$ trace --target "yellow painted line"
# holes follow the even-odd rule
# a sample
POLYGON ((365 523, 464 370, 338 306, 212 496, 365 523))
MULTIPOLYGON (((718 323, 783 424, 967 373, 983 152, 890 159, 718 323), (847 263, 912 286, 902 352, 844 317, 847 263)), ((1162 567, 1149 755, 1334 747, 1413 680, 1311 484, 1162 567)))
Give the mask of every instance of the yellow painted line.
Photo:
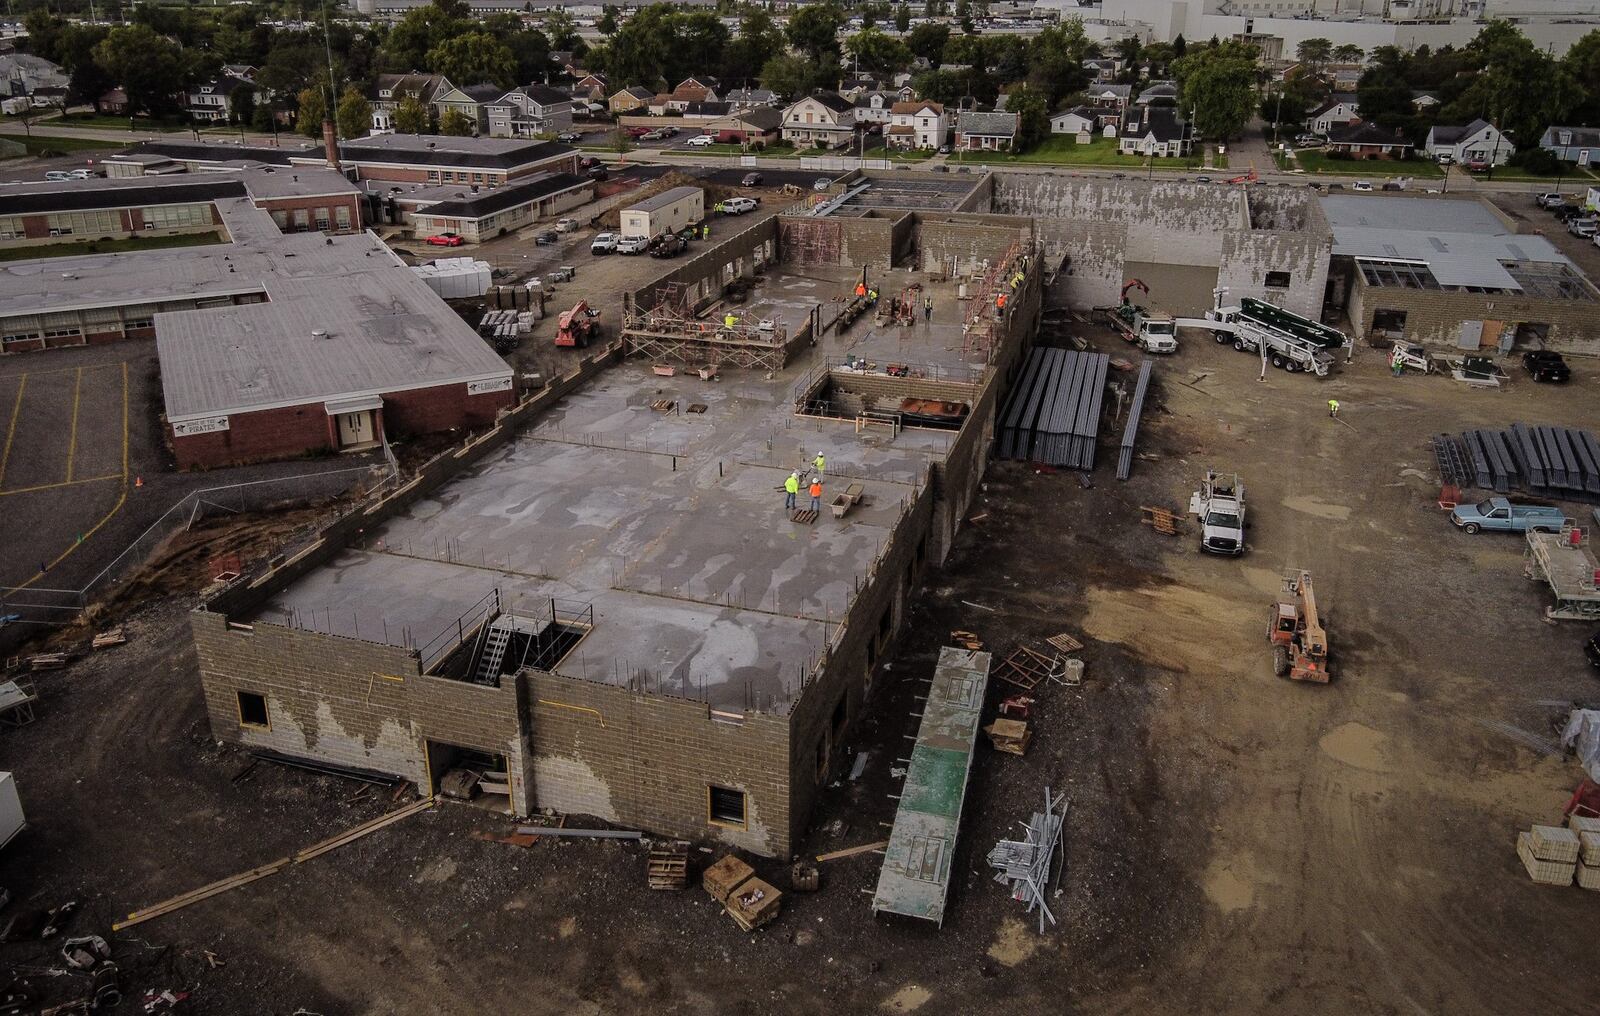
POLYGON ((80 366, 77 372, 74 391, 73 410, 68 453, 66 479, 69 484, 72 480, 76 446, 76 435, 81 399, 81 385, 83 370, 80 366))
POLYGON ((3 450, 0 454, 0 485, 3 485, 4 477, 19 417, 26 380, 28 375, 22 374, 20 378, 17 392, 3 450))
MULTIPOLYGON (((47 570, 53 568, 68 556, 84 542, 88 540, 112 518, 118 513, 125 503, 128 492, 125 467, 123 475, 123 482, 117 502, 97 523, 66 549, 47 564, 47 570)), ((128 390, 125 383, 123 405, 123 430, 124 462, 126 462, 128 444, 129 420, 128 390)), ((16 588, 26 588, 38 580, 46 572, 39 572, 25 581, 17 583, 16 588)), ((124 364, 124 376, 126 382, 126 364, 124 364)))
POLYGON ((82 485, 109 480, 122 479, 124 474, 120 473, 113 473, 100 476, 67 481, 63 481, 9 490, 0 490, 0 497, 11 496, 82 485))

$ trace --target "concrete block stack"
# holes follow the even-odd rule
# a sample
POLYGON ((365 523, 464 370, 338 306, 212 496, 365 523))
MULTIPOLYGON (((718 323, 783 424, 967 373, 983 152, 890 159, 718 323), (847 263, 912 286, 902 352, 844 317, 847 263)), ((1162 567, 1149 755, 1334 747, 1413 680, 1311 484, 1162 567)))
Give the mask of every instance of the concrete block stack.
POLYGON ((1530 877, 1535 883, 1564 886, 1572 884, 1579 859, 1580 843, 1577 833, 1570 829, 1557 826, 1533 825, 1530 831, 1518 833, 1517 851, 1530 877))

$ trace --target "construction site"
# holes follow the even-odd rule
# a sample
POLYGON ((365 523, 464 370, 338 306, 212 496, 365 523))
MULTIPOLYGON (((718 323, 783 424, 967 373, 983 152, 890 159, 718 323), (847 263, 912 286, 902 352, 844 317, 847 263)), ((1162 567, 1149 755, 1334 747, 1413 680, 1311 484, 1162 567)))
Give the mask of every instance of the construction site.
MULTIPOLYGON (((1582 890, 1588 828, 1559 829, 1583 775, 1555 729, 1594 691, 1576 629, 1544 618, 1553 588, 1589 602, 1585 529, 1467 536, 1449 521, 1472 487, 1477 428, 1549 424, 1594 428, 1589 363, 1562 388, 1505 382, 1490 392, 1396 371, 1322 314, 1341 268, 1322 204, 1302 191, 1031 175, 854 173, 766 215, 717 221, 717 235, 670 262, 611 260, 607 278, 631 279, 614 305, 595 294, 545 326, 549 380, 382 487, 310 517, 244 513, 206 521, 165 554, 221 560, 94 618, 123 641, 77 654, 58 636, 59 668, 13 677, 31 720, 1 735, 29 809, 29 829, 6 850, 11 909, 106 939, 128 989, 179 1012, 976 1012, 1589 1012, 1595 985, 1529 970, 1583 970, 1597 896, 1582 890), (1173 350, 1142 345, 1110 319, 1133 295, 1179 323, 1173 350), (1322 370, 1268 370, 1276 342, 1303 343, 1322 370), (1456 435, 1463 475, 1443 473, 1434 435, 1456 435), (283 539, 268 551, 227 557, 266 526, 283 539)), ((92 993, 86 974, 52 975, 62 943, 12 925, 1 952, 32 1012, 92 993)), ((1538 490, 1580 519, 1588 474, 1545 461, 1538 490)))

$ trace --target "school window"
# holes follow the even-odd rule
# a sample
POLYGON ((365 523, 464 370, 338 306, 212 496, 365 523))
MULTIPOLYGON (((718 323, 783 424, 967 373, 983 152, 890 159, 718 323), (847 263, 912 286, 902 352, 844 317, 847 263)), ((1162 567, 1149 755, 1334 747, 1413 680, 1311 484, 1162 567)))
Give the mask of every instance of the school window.
POLYGON ((1289 288, 1291 281, 1291 273, 1283 271, 1267 271, 1265 278, 1265 286, 1269 288, 1289 288))
POLYGON ((211 224, 211 206, 207 204, 187 204, 150 207, 140 210, 144 229, 158 229, 202 226, 211 224))
POLYGON ((38 332, 26 332, 24 333, 17 333, 0 335, 0 345, 8 345, 33 341, 37 340, 40 337, 38 332))
POLYGON ((153 318, 132 318, 125 321, 124 326, 125 330, 144 329, 153 328, 153 318))
POLYGON ((293 218, 293 227, 296 232, 300 232, 308 230, 309 226, 309 214, 307 210, 303 209, 294 209, 292 214, 293 218))
POLYGON ((429 182, 434 183, 440 182, 440 173, 435 170, 429 170, 427 175, 429 182))
POLYGON ((289 224, 288 213, 283 210, 276 210, 269 213, 272 219, 281 232, 287 232, 289 224))
POLYGON ((329 229, 330 225, 330 219, 328 209, 324 207, 315 208, 315 216, 316 228, 320 231, 325 231, 329 229))
POLYGON ((237 691, 238 714, 241 726, 268 729, 270 726, 267 702, 263 695, 244 691, 237 691))
POLYGON ((47 329, 44 334, 47 339, 76 337, 81 335, 81 329, 77 327, 71 327, 64 326, 47 329))
POLYGON ((352 218, 349 206, 341 205, 335 208, 335 222, 340 230, 349 230, 352 225, 352 218))
POLYGON ((17 239, 26 235, 21 217, 0 217, 0 239, 17 239))
POLYGON ((713 785, 708 787, 708 800, 709 820, 712 824, 744 828, 746 824, 746 794, 742 791, 713 785))

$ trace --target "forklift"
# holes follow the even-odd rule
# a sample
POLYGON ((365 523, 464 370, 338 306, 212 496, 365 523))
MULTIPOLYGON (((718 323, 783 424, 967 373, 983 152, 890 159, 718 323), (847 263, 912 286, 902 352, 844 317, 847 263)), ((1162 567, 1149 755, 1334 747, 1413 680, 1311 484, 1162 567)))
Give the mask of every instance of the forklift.
POLYGON ((1275 676, 1288 678, 1292 680, 1326 683, 1330 680, 1327 633, 1322 625, 1313 591, 1311 574, 1305 570, 1294 570, 1285 575, 1282 590, 1272 608, 1267 638, 1273 647, 1273 671, 1275 676))

